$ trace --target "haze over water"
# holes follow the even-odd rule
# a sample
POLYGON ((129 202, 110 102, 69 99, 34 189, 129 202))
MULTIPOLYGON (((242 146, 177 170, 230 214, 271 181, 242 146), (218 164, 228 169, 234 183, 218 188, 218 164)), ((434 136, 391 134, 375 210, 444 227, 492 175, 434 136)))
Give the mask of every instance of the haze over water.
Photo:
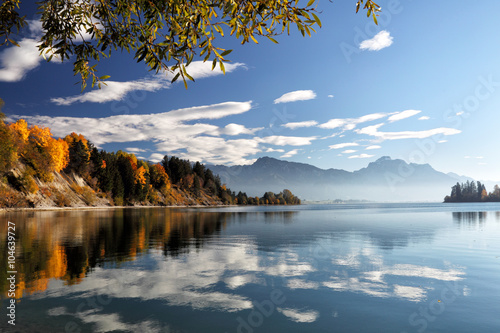
MULTIPOLYGON (((500 332, 500 286, 500 206, 495 204, 366 204, 358 205, 211 208, 207 209, 163 209, 159 208, 74 211, 6 213, 4 219, 16 222, 17 234, 18 295, 16 329, 20 331, 61 332, 500 332)), ((6 305, 6 272, 0 272, 2 307, 6 305)), ((2 225, 0 235, 5 240, 6 229, 2 225)))

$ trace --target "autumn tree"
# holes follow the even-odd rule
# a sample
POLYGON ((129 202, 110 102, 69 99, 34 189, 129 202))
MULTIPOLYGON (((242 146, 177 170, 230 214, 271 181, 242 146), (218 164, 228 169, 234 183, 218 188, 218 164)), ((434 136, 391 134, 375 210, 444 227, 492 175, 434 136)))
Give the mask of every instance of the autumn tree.
MULTIPOLYGON (((217 38, 229 35, 241 40, 242 45, 250 41, 258 43, 257 37, 264 37, 276 43, 275 36, 285 33, 290 33, 291 26, 296 26, 302 35, 310 35, 315 26, 321 26, 321 22, 315 12, 315 0, 308 1, 306 5, 298 0, 284 1, 275 0, 258 2, 245 0, 239 1, 208 0, 192 1, 103 0, 99 1, 89 0, 70 1, 62 0, 44 0, 37 3, 43 30, 40 40, 39 51, 50 60, 54 57, 62 61, 73 61, 73 70, 75 75, 80 75, 84 89, 88 78, 92 78, 92 87, 108 76, 97 77, 96 66, 101 58, 111 56, 112 51, 132 52, 137 62, 143 62, 153 71, 171 73, 174 81, 181 77, 184 81, 193 79, 186 69, 196 56, 205 61, 213 61, 212 69, 218 64, 224 73, 224 62, 228 62, 227 55, 232 51, 223 49, 215 44, 217 38)), ((26 24, 26 18, 18 13, 21 0, 5 0, 0 7, 0 39, 4 39, 3 44, 9 43, 18 45, 11 37, 26 24)), ((371 0, 357 0, 356 12, 362 7, 375 19, 380 7, 371 0)))
POLYGON ((91 146, 87 139, 81 134, 77 134, 74 132, 65 137, 64 140, 67 142, 69 151, 69 162, 66 168, 66 172, 72 170, 81 175, 87 174, 90 162, 90 158, 91 146))
POLYGON ((52 179, 51 172, 59 172, 66 166, 69 161, 69 156, 68 145, 64 140, 53 138, 49 128, 34 126, 28 128, 27 124, 22 118, 16 122, 11 124, 10 127, 15 135, 15 140, 22 157, 27 164, 35 170, 37 176, 44 181, 48 181, 52 179))
MULTIPOLYGON (((17 148, 13 131, 4 123, 5 115, 0 112, 0 175, 11 169, 14 165, 18 158, 17 148)), ((0 98, 0 109, 2 104, 2 100, 0 98)))
POLYGON ((149 168, 150 174, 150 181, 152 186, 156 189, 161 191, 170 189, 170 181, 168 175, 165 170, 165 169, 162 165, 158 164, 154 164, 149 168))
POLYGON ((29 131, 27 122, 23 119, 20 119, 15 122, 10 124, 9 127, 12 131, 13 132, 16 143, 17 148, 21 153, 24 149, 26 144, 28 143, 29 131))

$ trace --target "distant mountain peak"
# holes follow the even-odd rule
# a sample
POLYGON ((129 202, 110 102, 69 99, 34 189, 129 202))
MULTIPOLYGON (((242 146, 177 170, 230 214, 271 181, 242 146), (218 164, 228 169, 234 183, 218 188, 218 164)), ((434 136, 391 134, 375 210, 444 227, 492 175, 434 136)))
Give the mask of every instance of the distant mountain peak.
POLYGON ((271 157, 265 156, 264 157, 260 157, 252 164, 256 166, 262 165, 266 165, 274 163, 279 163, 284 161, 282 161, 271 157))
POLYGON ((454 177, 435 170, 429 164, 421 164, 409 163, 401 159, 383 156, 370 163, 364 168, 352 172, 338 169, 329 169, 325 170, 309 164, 282 160, 271 157, 265 156, 259 158, 251 165, 226 167, 222 166, 216 166, 210 167, 215 174, 219 174, 223 182, 232 188, 238 188, 252 196, 261 194, 262 190, 269 190, 277 193, 286 188, 306 199, 313 200, 325 200, 334 198, 345 199, 362 199, 378 201, 439 201, 458 180, 454 177))
POLYGON ((381 157, 374 162, 381 162, 389 160, 389 161, 392 160, 390 156, 383 156, 381 157))

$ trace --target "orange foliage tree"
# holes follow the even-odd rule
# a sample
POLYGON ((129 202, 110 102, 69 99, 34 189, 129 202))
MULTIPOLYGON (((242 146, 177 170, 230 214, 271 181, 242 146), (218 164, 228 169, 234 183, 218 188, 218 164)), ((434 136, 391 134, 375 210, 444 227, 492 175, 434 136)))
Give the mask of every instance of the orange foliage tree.
POLYGON ((69 163, 69 154, 67 142, 61 139, 54 139, 49 128, 34 126, 29 127, 25 120, 20 119, 11 125, 10 128, 13 132, 17 143, 18 149, 26 163, 35 170, 36 174, 41 180, 50 181, 52 178, 51 172, 55 171, 59 172, 69 163))

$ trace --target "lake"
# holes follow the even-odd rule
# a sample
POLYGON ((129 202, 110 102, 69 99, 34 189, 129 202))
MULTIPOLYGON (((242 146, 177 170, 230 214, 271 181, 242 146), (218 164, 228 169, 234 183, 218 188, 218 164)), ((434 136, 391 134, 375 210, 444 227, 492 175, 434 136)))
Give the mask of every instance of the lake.
POLYGON ((274 207, 182 208, 140 208, 105 210, 15 212, 1 214, 0 231, 2 252, 7 253, 7 221, 16 225, 16 327, 7 324, 8 289, 7 254, 0 259, 0 287, 2 291, 2 317, 0 329, 11 332, 297 332, 500 332, 500 204, 489 203, 467 204, 428 204, 307 205, 274 207))

